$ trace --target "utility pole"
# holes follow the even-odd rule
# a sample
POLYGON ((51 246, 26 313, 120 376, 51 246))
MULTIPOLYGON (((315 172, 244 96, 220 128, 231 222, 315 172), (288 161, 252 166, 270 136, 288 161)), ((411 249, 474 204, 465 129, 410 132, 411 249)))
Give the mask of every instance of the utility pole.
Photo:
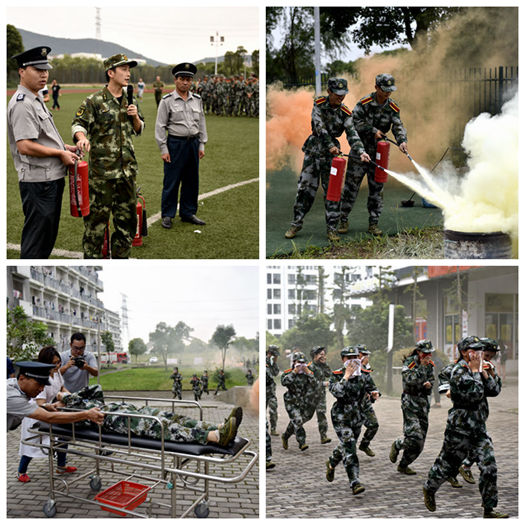
POLYGON ((315 93, 317 97, 321 94, 320 57, 320 7, 314 7, 314 38, 315 42, 314 47, 315 57, 314 55, 315 77, 315 93))
POLYGON ((127 347, 129 340, 129 334, 128 315, 127 298, 127 294, 121 293, 122 298, 121 313, 122 333, 123 343, 123 347, 127 353, 127 347))
POLYGON ((218 47, 223 45, 224 43, 224 36, 220 36, 217 30, 215 36, 210 36, 210 44, 215 47, 215 75, 217 75, 218 55, 218 47))
POLYGON ((97 40, 101 40, 101 23, 100 8, 96 7, 95 23, 96 25, 96 38, 97 40))

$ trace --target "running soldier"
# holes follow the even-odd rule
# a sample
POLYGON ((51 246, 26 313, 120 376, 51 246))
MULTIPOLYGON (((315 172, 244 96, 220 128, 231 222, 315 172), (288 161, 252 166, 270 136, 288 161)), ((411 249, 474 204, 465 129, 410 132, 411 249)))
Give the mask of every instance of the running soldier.
POLYGON ((200 380, 197 376, 196 374, 193 374, 192 378, 190 381, 191 386, 192 384, 192 389, 194 396, 195 401, 199 401, 201 399, 202 393, 202 384, 200 380))
POLYGON ((308 365, 309 369, 312 371, 317 382, 316 389, 316 393, 317 403, 315 408, 320 436, 322 444, 330 443, 331 439, 327 437, 328 425, 326 415, 326 386, 328 385, 332 372, 330 368, 326 363, 326 348, 321 346, 317 346, 312 349, 310 353, 312 360, 308 365))
POLYGON ((202 387, 202 391, 208 395, 209 395, 208 383, 209 379, 207 370, 204 370, 204 372, 200 379, 201 379, 202 387))
POLYGON ((279 372, 279 368, 277 362, 277 358, 280 356, 278 347, 275 345, 269 345, 266 356, 266 408, 269 409, 270 434, 275 436, 279 435, 276 430, 276 428, 278 417, 278 403, 276 395, 276 384, 274 378, 278 376, 279 372))
POLYGON ((219 390, 227 391, 227 389, 225 383, 225 379, 226 381, 224 370, 220 369, 218 375, 218 380, 217 378, 218 383, 214 395, 218 395, 219 390))
POLYGON ((172 390, 173 394, 173 398, 183 399, 182 398, 182 376, 179 372, 178 367, 175 367, 173 372, 171 376, 170 377, 173 381, 172 390))

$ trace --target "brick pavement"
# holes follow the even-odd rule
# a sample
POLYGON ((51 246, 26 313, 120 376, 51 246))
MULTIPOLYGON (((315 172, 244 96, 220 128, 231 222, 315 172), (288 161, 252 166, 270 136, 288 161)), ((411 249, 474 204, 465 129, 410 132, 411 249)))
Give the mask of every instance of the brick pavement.
MULTIPOLYGON (((371 459, 359 450, 360 478, 366 489, 361 495, 352 495, 342 462, 336 469, 335 480, 330 484, 325 477, 325 463, 338 440, 330 423, 329 436, 333 442, 321 446, 315 417, 306 426, 308 449, 300 453, 294 436, 289 441, 289 450, 282 449, 280 437, 272 436, 273 460, 277 465, 275 469, 266 472, 266 518, 333 518, 337 517, 366 518, 482 518, 481 499, 477 485, 463 484, 463 488, 455 489, 445 482, 436 495, 437 511, 430 513, 423 504, 422 487, 429 470, 441 448, 450 400, 442 397, 442 408, 431 408, 429 429, 423 454, 410 466, 418 472, 416 476, 408 476, 398 473, 388 457, 392 441, 402 435, 402 414, 399 399, 382 396, 375 406, 380 428, 371 446, 377 455, 371 459)), ((498 472, 499 503, 498 510, 509 513, 515 519, 518 515, 518 386, 515 380, 505 384, 501 394, 490 400, 490 414, 487 426, 494 443, 498 472)), ((279 385, 277 393, 279 404, 278 432, 283 432, 289 420, 282 401, 283 388, 279 385)), ((328 408, 332 405, 333 396, 327 393, 328 408)), ((477 481, 479 471, 474 467, 473 472, 477 481)))
MULTIPOLYGON (((20 433, 18 429, 7 433, 7 460, 6 464, 7 518, 44 518, 42 507, 47 500, 49 488, 47 459, 33 459, 28 470, 32 482, 22 484, 15 478, 19 459, 18 452, 20 433)), ((210 518, 253 518, 259 516, 259 471, 257 463, 242 482, 231 484, 210 482, 210 518)), ((58 495, 57 500, 57 518, 108 518, 117 516, 100 509, 98 505, 82 502, 58 495)), ((208 398, 205 394, 201 403, 204 410, 202 419, 214 422, 222 422, 232 409, 232 405, 224 403, 212 395, 208 398)), ((250 440, 249 450, 258 452, 258 416, 245 410, 240 435, 250 440)), ((210 473, 230 477, 237 476, 249 460, 242 459, 235 463, 221 467, 210 467, 210 473)), ((190 503, 192 494, 187 489, 177 488, 177 514, 180 515, 190 503)), ((79 467, 79 474, 94 467, 94 460, 70 454, 69 464, 79 467)), ((83 479, 72 489, 81 496, 93 500, 97 492, 90 489, 88 480, 83 479)), ((153 500, 170 503, 170 492, 163 483, 161 488, 157 487, 153 491, 153 500)), ((102 473, 102 491, 125 476, 113 473, 102 473)), ((146 393, 134 392, 128 395, 140 397, 163 397, 171 398, 171 393, 165 392, 146 393)), ((170 516, 168 509, 154 506, 153 516, 165 518, 170 516)), ((137 512, 144 512, 147 508, 147 502, 137 508, 137 512)), ((184 392, 184 398, 193 399, 191 392, 184 392)), ((69 475, 66 479, 73 480, 77 474, 69 475)), ((131 467, 123 466, 130 472, 131 467)), ((134 479, 139 483, 144 481, 134 479)))

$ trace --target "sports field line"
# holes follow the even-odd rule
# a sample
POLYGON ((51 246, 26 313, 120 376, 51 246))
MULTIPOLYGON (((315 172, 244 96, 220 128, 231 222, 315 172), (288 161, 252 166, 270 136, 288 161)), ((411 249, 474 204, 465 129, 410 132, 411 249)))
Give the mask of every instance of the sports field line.
MULTIPOLYGON (((250 183, 257 182, 260 178, 254 178, 225 186, 200 195, 198 196, 198 200, 203 200, 221 193, 250 183)), ((83 259, 83 252, 74 252, 55 248, 50 255, 58 257, 64 258, 83 259)), ((161 219, 161 212, 160 212, 148 218, 148 227, 161 219)), ((18 251, 22 250, 19 244, 7 243, 5 247, 9 250, 18 251)))

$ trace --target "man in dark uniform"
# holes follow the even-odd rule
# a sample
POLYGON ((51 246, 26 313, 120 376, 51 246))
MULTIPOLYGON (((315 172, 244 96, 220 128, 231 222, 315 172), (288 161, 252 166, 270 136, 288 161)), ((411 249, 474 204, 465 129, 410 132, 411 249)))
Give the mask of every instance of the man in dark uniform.
MULTIPOLYGON (((370 158, 375 159, 377 141, 382 139, 391 128, 399 148, 404 154, 408 153, 407 146, 407 134, 399 115, 400 110, 396 103, 390 99, 391 93, 396 90, 394 77, 389 74, 378 74, 376 78, 375 92, 361 99, 356 105, 352 113, 353 124, 370 158)), ((381 231, 377 226, 383 205, 382 195, 383 183, 377 183, 374 179, 375 167, 369 163, 364 164, 353 149, 350 153, 341 201, 340 223, 337 232, 345 234, 348 230, 348 216, 354 205, 363 178, 367 174, 369 197, 368 195, 369 231, 372 235, 382 235, 381 231)))
POLYGON ((309 368, 313 373, 316 380, 316 396, 317 402, 315 408, 320 436, 321 444, 331 443, 331 439, 327 437, 328 425, 326 414, 326 387, 331 376, 332 372, 326 361, 326 349, 322 346, 317 346, 312 349, 310 353, 312 360, 308 365, 309 368))
POLYGON ((28 417, 51 424, 71 423, 88 420, 101 425, 105 417, 98 408, 76 412, 59 412, 55 411, 49 412, 35 403, 33 399, 44 390, 45 385, 49 385, 49 373, 56 365, 30 361, 24 361, 15 363, 19 370, 17 377, 7 379, 7 431, 16 429, 21 423, 24 417, 28 417))
POLYGON ((213 394, 216 395, 219 391, 220 390, 227 391, 228 389, 226 388, 225 381, 226 380, 224 370, 220 369, 218 375, 218 382, 215 393, 213 394))
POLYGON ((157 107, 159 106, 160 100, 161 100, 164 86, 164 83, 160 80, 160 76, 157 75, 155 80, 152 85, 154 89, 154 94, 157 107))
POLYGON ((314 102, 311 118, 312 133, 305 142, 302 148, 305 154, 293 210, 294 216, 290 227, 285 234, 285 238, 292 239, 301 230, 305 216, 312 207, 320 181, 323 188, 325 199, 325 215, 328 240, 333 241, 339 240, 336 230, 340 212, 340 203, 326 200, 326 195, 328 188, 332 158, 340 154, 340 144, 337 138, 344 132, 353 151, 363 163, 370 160, 352 122, 351 112, 342 102, 348 92, 346 79, 332 78, 328 80, 328 96, 317 97, 314 102))
POLYGON ((164 162, 164 176, 161 207, 162 227, 170 229, 177 210, 179 187, 181 188, 179 215, 182 221, 204 226, 205 222, 197 217, 199 182, 199 160, 203 158, 207 135, 204 111, 201 97, 190 91, 191 82, 197 70, 196 66, 190 63, 181 63, 172 69, 175 81, 175 90, 163 97, 158 109, 155 131, 155 137, 161 153, 161 157, 164 162))
POLYGON ((278 436, 276 429, 278 418, 278 403, 276 395, 276 384, 274 378, 279 375, 279 368, 277 362, 279 355, 279 348, 275 345, 269 345, 267 350, 266 359, 266 408, 269 409, 270 435, 278 436))
POLYGON ((21 259, 47 259, 50 255, 55 243, 58 232, 65 178, 68 166, 72 166, 79 158, 75 153, 76 147, 64 143, 55 125, 51 114, 38 93, 46 84, 51 66, 48 61, 49 47, 40 46, 11 57, 17 61, 20 84, 8 105, 7 111, 9 144, 15 167, 18 174, 20 194, 25 218, 22 232, 21 259))
POLYGON ((202 391, 208 395, 209 395, 209 391, 208 386, 209 379, 207 370, 204 370, 204 372, 200 379, 201 379, 202 385, 202 391))

